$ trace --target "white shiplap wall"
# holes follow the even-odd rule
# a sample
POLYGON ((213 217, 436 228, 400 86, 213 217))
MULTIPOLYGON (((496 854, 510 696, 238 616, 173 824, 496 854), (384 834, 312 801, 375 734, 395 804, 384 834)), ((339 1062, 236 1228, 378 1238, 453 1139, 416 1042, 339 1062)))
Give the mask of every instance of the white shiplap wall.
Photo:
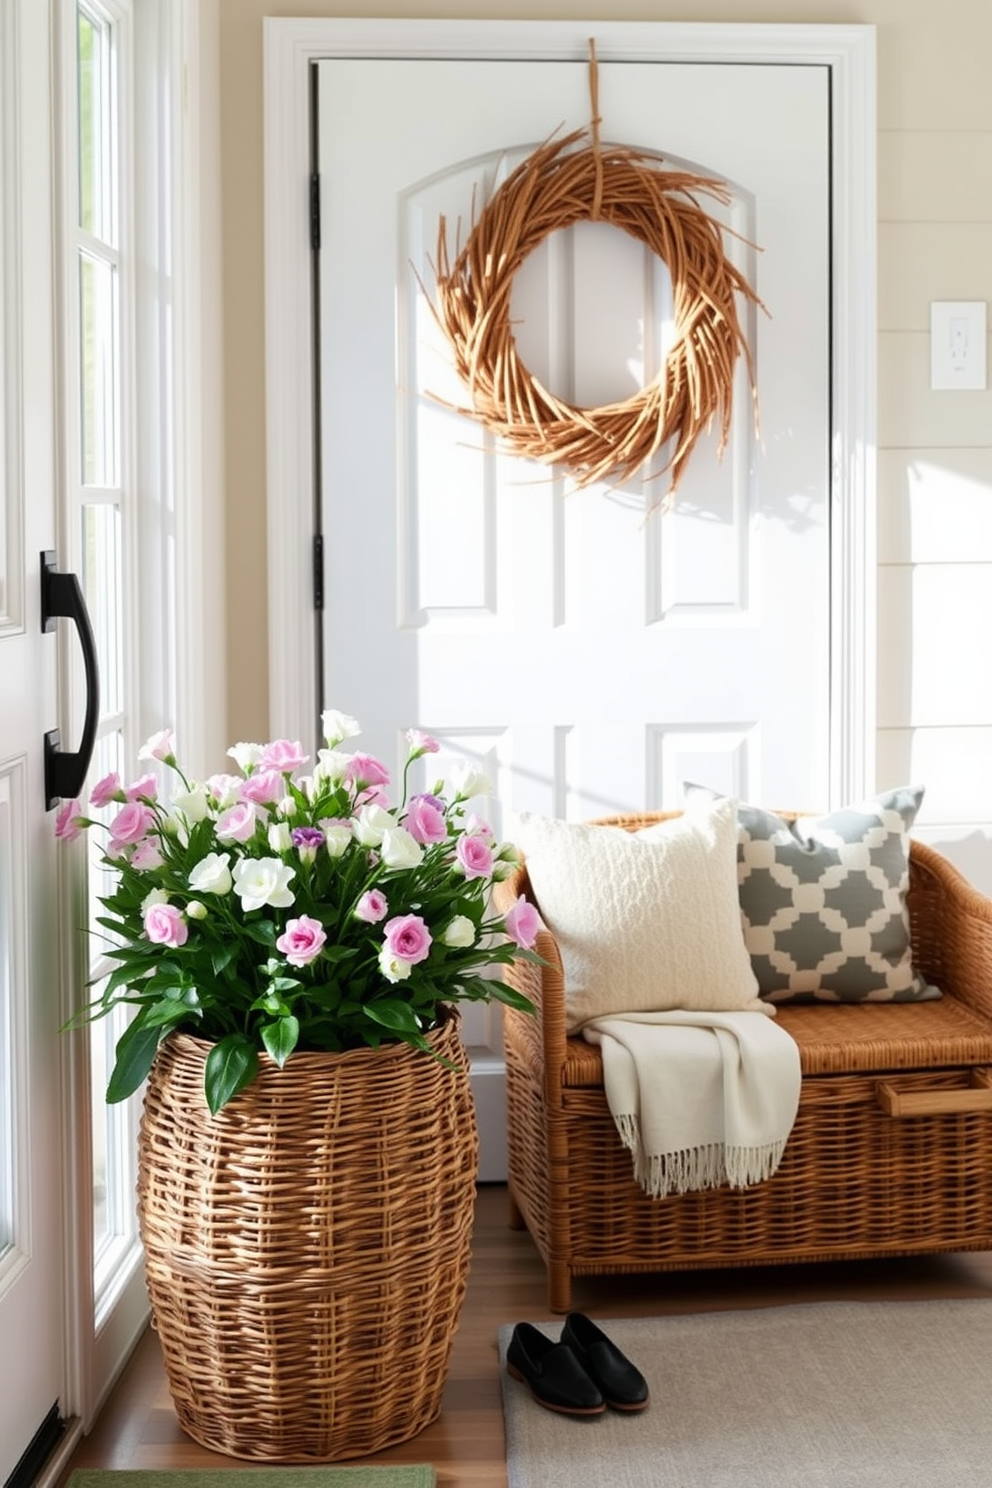
POLYGON ((939 847, 985 892, 992 892, 992 392, 934 392, 930 386, 929 316, 931 300, 992 300, 992 90, 978 76, 975 55, 992 56, 992 5, 952 5, 958 24, 914 0, 903 7, 899 22, 879 32, 879 449, 878 786, 923 782, 927 791, 917 835, 939 847))

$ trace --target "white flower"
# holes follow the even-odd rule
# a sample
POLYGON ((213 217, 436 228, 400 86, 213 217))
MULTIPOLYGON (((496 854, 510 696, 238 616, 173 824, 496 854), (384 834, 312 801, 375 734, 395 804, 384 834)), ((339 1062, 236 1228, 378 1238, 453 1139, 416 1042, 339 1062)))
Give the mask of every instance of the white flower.
POLYGON ((379 847, 386 831, 394 828, 396 824, 391 814, 383 808, 375 804, 369 804, 362 807, 353 819, 353 833, 356 841, 366 847, 379 847))
POLYGON ((189 885, 197 893, 208 893, 222 896, 231 892, 233 882, 229 866, 230 854, 209 853, 193 869, 189 876, 189 885))
POLYGON ((268 843, 273 852, 279 853, 288 852, 292 846, 292 840, 290 828, 286 820, 270 823, 268 830, 268 843))
POLYGON ((329 749, 320 749, 313 772, 314 784, 318 787, 325 783, 331 786, 338 785, 345 779, 352 757, 348 754, 329 749))
POLYGON ((358 721, 353 717, 337 710, 329 709, 322 713, 321 724, 322 732, 329 746, 333 746, 345 739, 359 735, 361 731, 358 721))
POLYGON ((188 919, 198 920, 202 920, 207 917, 209 912, 206 906, 200 900, 189 900, 186 906, 186 915, 188 919))
POLYGON ((451 781, 457 796, 467 799, 477 796, 483 796, 491 794, 491 784, 487 776, 468 761, 460 761, 453 766, 451 772, 451 781))
POLYGON ((412 968, 411 963, 391 953, 388 944, 384 944, 379 953, 378 960, 379 968, 388 981, 394 983, 406 979, 410 976, 412 968))
POLYGON ((234 891, 241 898, 243 910, 247 912, 268 905, 274 908, 290 907, 294 902, 294 895, 288 886, 295 873, 294 869, 274 858, 248 858, 237 861, 233 873, 234 891))
POLYGON ((333 859, 342 857, 352 840, 352 830, 350 821, 324 819, 319 822, 319 826, 323 830, 329 856, 333 859))
POLYGON ((174 744, 171 730, 166 729, 153 734, 145 744, 141 746, 138 752, 138 760, 155 760, 164 762, 174 758, 174 744))
POLYGON ((474 944, 476 936, 475 927, 472 921, 466 916, 455 916, 444 931, 440 938, 444 945, 454 948, 465 948, 474 944))
POLYGON ((423 859, 424 851, 407 830, 400 826, 390 826, 383 832, 380 849, 381 858, 385 866, 391 869, 406 869, 418 867, 423 859))
POLYGON ((143 917, 149 908, 158 905, 167 903, 169 898, 167 891, 163 889, 152 889, 141 904, 141 912, 143 917))
POLYGON ((250 768, 258 764, 262 756, 262 746, 256 743, 240 742, 230 748, 227 752, 229 757, 233 758, 244 773, 248 773, 250 768))
POLYGON ((206 788, 201 785, 188 792, 178 791, 172 795, 172 803, 177 812, 181 814, 189 824, 196 823, 204 820, 208 816, 209 803, 206 788))
POLYGON ((279 816, 290 820, 298 814, 298 806, 295 798, 291 795, 287 795, 279 801, 277 808, 279 816))

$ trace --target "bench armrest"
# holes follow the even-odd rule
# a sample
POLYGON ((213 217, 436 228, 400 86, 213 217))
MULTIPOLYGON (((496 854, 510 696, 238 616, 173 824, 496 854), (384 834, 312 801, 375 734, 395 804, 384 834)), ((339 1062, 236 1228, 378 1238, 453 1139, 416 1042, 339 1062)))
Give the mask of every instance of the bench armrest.
POLYGON ((908 898, 914 967, 925 979, 992 1019, 992 900, 973 887, 945 857, 926 844, 913 840, 910 845, 910 886, 908 898))
MULTIPOLYGON (((516 960, 503 967, 503 980, 530 999, 535 1004, 536 1016, 505 1008, 505 1017, 514 1020, 518 1040, 526 1049, 531 1067, 543 1080, 548 1098, 556 1102, 560 1097, 563 1069, 566 1057, 565 986, 563 969, 558 946, 551 932, 543 927, 538 933, 533 949, 545 964, 540 965, 524 960, 516 960)), ((536 905, 526 866, 522 864, 510 876, 494 885, 493 901, 498 913, 505 913, 522 893, 536 905)))

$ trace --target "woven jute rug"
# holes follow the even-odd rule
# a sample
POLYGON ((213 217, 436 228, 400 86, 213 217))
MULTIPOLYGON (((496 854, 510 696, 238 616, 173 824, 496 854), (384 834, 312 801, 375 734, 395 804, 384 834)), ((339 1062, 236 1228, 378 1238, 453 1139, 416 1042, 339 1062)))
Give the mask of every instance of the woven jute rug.
POLYGON ((77 1470, 68 1478, 65 1488, 435 1488, 436 1476, 433 1466, 417 1464, 397 1466, 290 1467, 205 1470, 77 1470))
MULTIPOLYGON (((968 1299, 901 1302, 831 1302, 629 1320, 595 1320, 647 1377, 651 1392, 650 1408, 634 1416, 609 1411, 588 1420, 561 1416, 539 1407, 525 1385, 508 1378, 504 1364, 511 1326, 499 1332, 509 1488, 731 1488, 938 1488, 987 1488, 992 1482, 992 1301, 968 1299)), ((536 1324, 553 1338, 560 1334, 560 1321, 536 1324)))

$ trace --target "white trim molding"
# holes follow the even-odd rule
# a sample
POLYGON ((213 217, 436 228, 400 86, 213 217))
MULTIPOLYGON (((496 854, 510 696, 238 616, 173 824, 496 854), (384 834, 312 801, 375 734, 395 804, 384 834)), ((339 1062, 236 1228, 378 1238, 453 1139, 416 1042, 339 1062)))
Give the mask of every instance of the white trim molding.
MULTIPOLYGON (((270 736, 311 738, 318 710, 315 621, 301 595, 310 595, 315 503, 313 337, 308 202, 311 152, 310 65, 324 57, 466 58, 564 60, 588 57, 589 21, 414 21, 268 17, 264 20, 266 389, 270 712, 270 736)), ((830 69, 832 126, 832 324, 833 344, 831 522, 831 804, 861 796, 874 787, 875 679, 875 402, 876 336, 875 31, 872 26, 603 22, 594 27, 599 60, 819 65, 830 69)))

